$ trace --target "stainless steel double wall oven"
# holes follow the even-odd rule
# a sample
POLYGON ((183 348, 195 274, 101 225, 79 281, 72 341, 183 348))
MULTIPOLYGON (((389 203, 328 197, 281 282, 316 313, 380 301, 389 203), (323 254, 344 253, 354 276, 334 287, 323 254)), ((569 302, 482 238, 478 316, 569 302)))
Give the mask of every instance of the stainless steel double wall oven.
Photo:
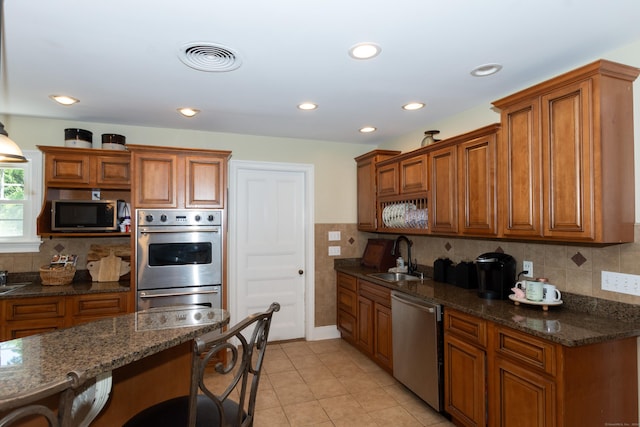
POLYGON ((138 209, 136 213, 136 253, 137 267, 136 274, 137 310, 178 305, 196 305, 213 308, 222 308, 222 253, 223 239, 222 210, 168 209, 138 209))

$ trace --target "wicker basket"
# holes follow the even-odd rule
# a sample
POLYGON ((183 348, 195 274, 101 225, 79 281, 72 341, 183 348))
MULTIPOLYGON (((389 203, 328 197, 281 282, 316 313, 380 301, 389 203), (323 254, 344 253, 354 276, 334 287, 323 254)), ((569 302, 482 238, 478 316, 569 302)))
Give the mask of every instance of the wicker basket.
POLYGON ((42 285, 65 285, 70 284, 73 280, 76 270, 75 266, 67 266, 63 268, 54 268, 52 269, 48 266, 44 266, 40 268, 40 274, 42 285))

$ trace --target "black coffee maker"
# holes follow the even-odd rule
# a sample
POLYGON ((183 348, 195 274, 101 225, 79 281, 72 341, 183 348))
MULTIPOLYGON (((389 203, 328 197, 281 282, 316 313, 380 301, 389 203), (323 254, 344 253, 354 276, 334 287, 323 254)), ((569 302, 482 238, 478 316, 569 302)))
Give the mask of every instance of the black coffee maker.
POLYGON ((516 278, 516 262, 514 258, 507 254, 495 252, 491 252, 480 255, 476 258, 475 262, 478 275, 478 296, 487 299, 507 299, 510 293, 510 289, 514 286, 516 278))

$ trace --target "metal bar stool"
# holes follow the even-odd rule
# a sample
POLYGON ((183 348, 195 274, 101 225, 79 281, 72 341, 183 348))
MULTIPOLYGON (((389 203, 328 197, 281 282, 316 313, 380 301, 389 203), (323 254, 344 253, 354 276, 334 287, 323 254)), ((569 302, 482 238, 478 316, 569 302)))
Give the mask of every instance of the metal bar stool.
POLYGON ((266 349, 270 325, 273 313, 280 310, 280 304, 273 302, 267 311, 249 316, 225 332, 212 332, 195 339, 192 363, 192 373, 190 394, 165 401, 145 409, 126 422, 123 427, 166 426, 194 426, 247 427, 253 425, 258 386, 266 349), (227 378, 225 389, 217 394, 205 383, 205 370, 210 362, 214 364, 216 372, 227 378), (227 360, 226 365, 218 360, 227 360), (244 336, 250 333, 249 340, 244 336))

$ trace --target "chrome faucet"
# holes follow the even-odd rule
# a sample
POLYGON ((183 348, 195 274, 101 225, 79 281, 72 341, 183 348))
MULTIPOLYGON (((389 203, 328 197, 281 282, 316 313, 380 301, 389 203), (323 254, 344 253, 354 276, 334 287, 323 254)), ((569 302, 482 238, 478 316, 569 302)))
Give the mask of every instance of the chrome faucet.
POLYGON ((410 275, 414 272, 417 266, 413 265, 411 254, 411 247, 413 242, 403 235, 398 236, 394 243, 392 251, 392 256, 401 255, 397 251, 399 242, 403 240, 406 242, 407 248, 407 271, 410 275))

